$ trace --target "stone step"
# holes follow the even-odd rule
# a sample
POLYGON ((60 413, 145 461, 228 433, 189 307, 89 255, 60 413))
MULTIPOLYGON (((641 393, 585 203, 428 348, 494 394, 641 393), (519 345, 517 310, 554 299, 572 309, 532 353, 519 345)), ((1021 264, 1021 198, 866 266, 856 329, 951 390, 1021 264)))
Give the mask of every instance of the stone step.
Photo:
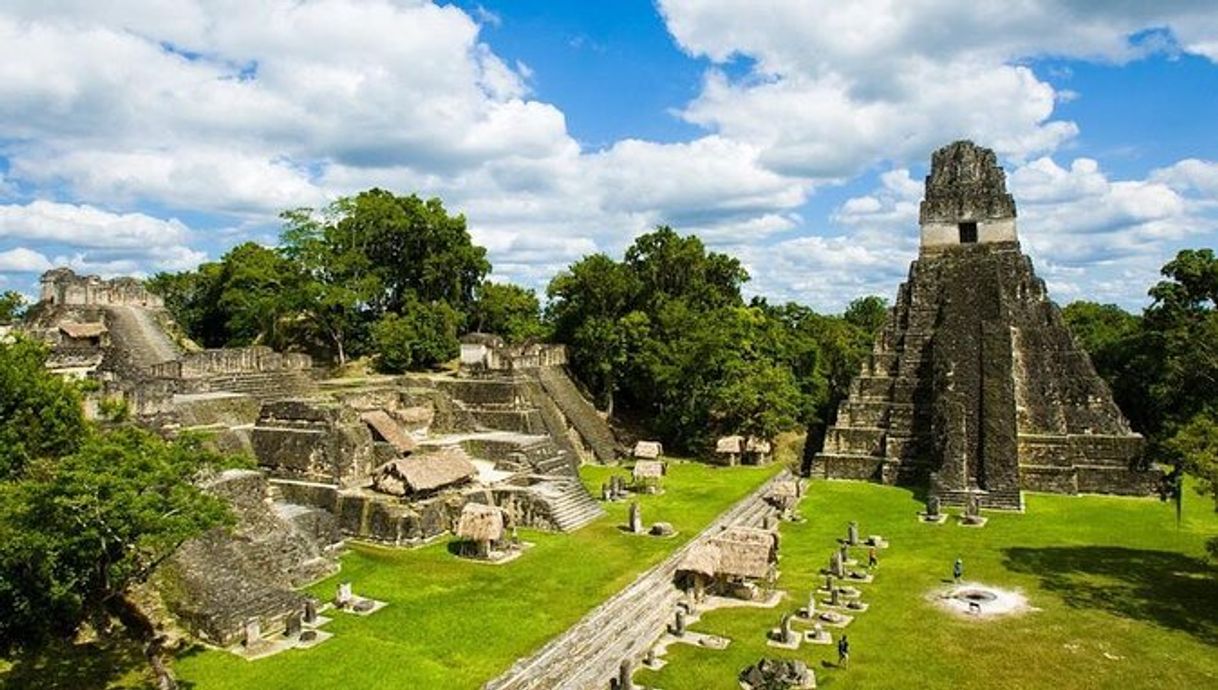
POLYGON ((558 367, 544 367, 538 370, 539 382, 561 411, 600 462, 609 463, 616 460, 616 440, 608 425, 600 416, 593 405, 587 401, 575 386, 564 370, 558 367))

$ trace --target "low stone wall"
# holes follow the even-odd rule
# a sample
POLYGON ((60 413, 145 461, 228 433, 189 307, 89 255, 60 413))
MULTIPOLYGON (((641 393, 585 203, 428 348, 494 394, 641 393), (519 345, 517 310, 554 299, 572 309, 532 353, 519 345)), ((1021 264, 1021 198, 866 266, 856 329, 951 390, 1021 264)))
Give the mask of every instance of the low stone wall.
POLYGON ((201 379, 218 375, 296 371, 306 371, 312 369, 312 360, 308 355, 296 353, 278 353, 264 345, 240 348, 210 349, 187 354, 176 360, 158 364, 151 367, 151 375, 159 378, 182 379, 201 379))
POLYGON ((273 477, 353 486, 367 480, 373 470, 377 457, 370 431, 355 410, 337 403, 297 401, 280 401, 264 405, 257 423, 251 433, 251 442, 259 464, 270 472, 273 477))

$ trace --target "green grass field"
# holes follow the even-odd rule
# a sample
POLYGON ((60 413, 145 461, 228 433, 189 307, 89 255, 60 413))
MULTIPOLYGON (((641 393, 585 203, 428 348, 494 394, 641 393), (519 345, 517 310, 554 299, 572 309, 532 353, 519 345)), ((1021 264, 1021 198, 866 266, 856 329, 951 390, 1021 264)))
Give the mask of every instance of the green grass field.
POLYGON ((985 689, 1064 688, 1218 688, 1218 573, 1204 555, 1204 539, 1218 532, 1218 524, 1209 501, 1190 491, 1186 519, 1177 531, 1173 507, 1148 499, 1028 495, 1026 514, 994 513, 984 529, 920 525, 914 517, 920 506, 910 491, 861 483, 817 481, 801 506, 807 523, 783 525, 780 587, 790 594, 780 609, 730 609, 710 612, 691 629, 721 634, 734 639, 727 651, 714 652, 677 644, 670 649, 668 666, 657 673, 641 670, 635 681, 671 690, 736 688, 735 674, 764 655, 801 658, 816 669, 820 688, 985 689), (765 646, 765 631, 778 625, 782 612, 801 606, 851 519, 860 521, 862 534, 883 534, 893 545, 881 554, 876 582, 860 586, 871 608, 846 629, 852 644, 850 669, 837 670, 835 646, 804 646, 797 652, 784 652, 765 646), (950 578, 951 563, 959 555, 966 563, 966 580, 1022 590, 1036 610, 1015 618, 983 620, 962 619, 940 611, 926 596, 950 578))
MULTIPOLYGON (((522 538, 536 545, 512 563, 496 566, 461 560, 449 554, 447 541, 412 551, 356 545, 342 559, 342 573, 309 588, 323 599, 331 598, 340 579, 354 582, 354 592, 390 602, 389 606, 369 617, 339 615, 324 628, 336 636, 318 647, 250 662, 224 652, 196 648, 182 655, 174 667, 185 688, 234 690, 374 688, 476 688, 565 629, 706 526, 715 517, 761 484, 780 468, 717 468, 695 463, 673 463, 665 483, 665 494, 639 498, 645 522, 669 521, 680 531, 673 539, 653 539, 623 533, 628 503, 608 505, 607 516, 571 535, 558 535, 522 530, 522 538)), ((0 662, 0 687, 72 688, 142 687, 142 660, 128 649, 82 648, 19 664, 6 673, 0 662)), ((596 495, 613 470, 599 466, 583 468, 583 479, 596 495)))
MULTIPOLYGON (((861 483, 817 481, 800 507, 808 522, 783 525, 780 586, 791 595, 780 609, 724 609, 709 613, 692 628, 726 635, 734 640, 727 650, 715 653, 677 644, 669 650, 669 665, 658 674, 640 670, 635 681, 673 690, 735 688, 735 674, 762 656, 797 656, 815 666, 821 688, 1218 688, 1218 572, 1204 557, 1204 539, 1218 533, 1218 522, 1208 501, 1193 495, 1179 531, 1171 507, 1153 500, 1029 495, 1025 515, 994 513, 984 529, 920 525, 914 515, 922 506, 908 490, 861 483), (852 642, 851 668, 838 671, 833 647, 806 646, 794 654, 765 646, 765 631, 777 625, 782 613, 802 604, 850 519, 860 520, 863 534, 879 533, 890 539, 874 583, 861 586, 871 607, 846 630, 852 642), (958 555, 966 561, 966 580, 1022 590, 1036 610, 1019 617, 981 621, 960 619, 940 611, 926 597, 950 577, 950 564, 958 555)), ((777 469, 717 469, 695 464, 674 465, 664 495, 641 498, 645 521, 669 520, 682 531, 676 539, 654 540, 622 533, 627 504, 610 505, 608 517, 572 535, 525 534, 536 546, 510 565, 491 566, 455 559, 442 542, 413 552, 358 546, 343 558, 343 573, 311 588, 321 597, 330 597, 339 579, 352 579, 357 593, 388 600, 392 605, 368 618, 340 616, 327 626, 337 637, 314 649, 248 662, 222 652, 194 649, 179 658, 176 668, 185 688, 207 689, 476 688, 561 631, 688 538, 777 469)), ((22 661, 6 672, 0 661, 0 688, 144 688, 141 660, 127 648, 104 650, 88 647, 57 651, 52 660, 22 661)), ((584 469, 584 482, 596 491, 612 470, 592 466, 584 469)))

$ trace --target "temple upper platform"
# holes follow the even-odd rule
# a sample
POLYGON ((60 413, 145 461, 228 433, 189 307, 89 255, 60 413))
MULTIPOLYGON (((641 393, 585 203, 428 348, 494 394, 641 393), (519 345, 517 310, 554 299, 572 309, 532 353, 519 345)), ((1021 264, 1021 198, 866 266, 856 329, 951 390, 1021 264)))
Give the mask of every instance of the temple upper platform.
POLYGON ((999 166, 994 151, 962 139, 933 152, 931 170, 925 181, 925 195, 920 207, 921 251, 927 253, 970 244, 1008 244, 1018 246, 1015 203, 1011 194, 1007 193, 1004 170, 999 166))

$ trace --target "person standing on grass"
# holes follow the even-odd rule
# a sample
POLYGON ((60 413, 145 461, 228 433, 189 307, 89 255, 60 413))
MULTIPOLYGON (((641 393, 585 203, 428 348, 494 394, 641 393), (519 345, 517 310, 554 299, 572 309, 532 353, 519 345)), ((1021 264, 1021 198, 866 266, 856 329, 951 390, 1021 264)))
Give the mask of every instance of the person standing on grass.
POLYGON ((964 571, 964 567, 962 559, 958 557, 953 566, 953 576, 956 583, 960 583, 962 579, 964 571))
POLYGON ((839 662, 837 666, 844 668, 848 666, 849 658, 849 644, 847 636, 844 633, 839 640, 838 645, 839 662))
POLYGON ((868 569, 875 569, 878 565, 878 560, 876 548, 873 546, 869 548, 868 555, 868 569))

